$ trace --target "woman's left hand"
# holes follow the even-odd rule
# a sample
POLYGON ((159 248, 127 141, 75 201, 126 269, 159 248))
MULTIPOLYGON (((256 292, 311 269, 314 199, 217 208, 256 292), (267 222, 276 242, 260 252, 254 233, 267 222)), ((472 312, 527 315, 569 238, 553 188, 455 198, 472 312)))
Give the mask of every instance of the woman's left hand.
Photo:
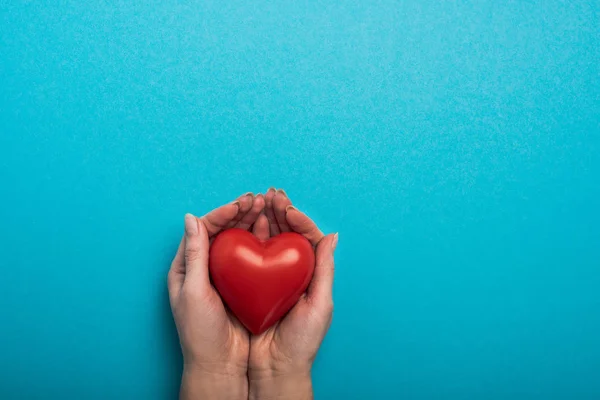
POLYGON ((333 308, 332 290, 334 270, 334 251, 337 244, 337 234, 325 236, 311 219, 291 205, 291 201, 283 191, 270 189, 265 196, 265 213, 269 223, 268 227, 258 226, 253 232, 260 240, 266 240, 283 232, 296 232, 308 239, 315 246, 316 256, 316 264, 312 280, 306 292, 284 318, 258 336, 251 336, 248 371, 249 385, 249 396, 251 400, 258 399, 279 398, 304 400, 313 398, 311 375, 312 364, 331 323, 333 308))

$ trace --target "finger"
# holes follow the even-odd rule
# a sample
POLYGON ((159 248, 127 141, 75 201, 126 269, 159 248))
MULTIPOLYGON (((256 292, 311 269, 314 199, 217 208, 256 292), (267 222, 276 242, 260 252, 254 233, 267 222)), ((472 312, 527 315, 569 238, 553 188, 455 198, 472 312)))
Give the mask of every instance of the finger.
POLYGON ((253 226, 253 234, 260 240, 269 240, 270 236, 269 222, 267 218, 264 214, 260 214, 253 226))
POLYGON ((258 194, 254 199, 253 204, 251 209, 240 221, 236 226, 236 227, 241 229, 248 230, 256 221, 259 216, 263 210, 265 205, 264 198, 262 194, 258 194))
POLYGON ((200 218, 205 227, 209 237, 214 236, 227 226, 236 216, 241 207, 240 201, 234 201, 234 202, 220 207, 212 211, 200 218))
POLYGON ((204 225, 199 219, 190 214, 186 214, 185 219, 185 245, 184 249, 185 269, 185 282, 193 281, 195 285, 201 285, 209 284, 208 264, 209 246, 209 241, 207 231, 204 225))
POLYGON ((323 239, 324 235, 310 218, 290 204, 286 208, 286 219, 292 231, 302 234, 305 237, 315 246, 323 239))
POLYGON ((273 205, 275 217, 277 221, 280 232, 288 232, 291 230, 288 224, 285 216, 286 212, 286 207, 291 204, 291 202, 285 193, 280 188, 276 194, 273 200, 273 205))
POLYGON ((313 277, 307 292, 308 298, 315 303, 326 304, 332 303, 332 290, 334 274, 334 252, 337 245, 338 237, 337 233, 334 235, 327 235, 319 243, 316 250, 316 262, 313 277))
POLYGON ((276 190, 273 188, 269 188, 265 196, 265 214, 268 220, 270 229, 270 236, 272 237, 278 235, 280 232, 276 217, 275 216, 273 205, 273 200, 276 194, 276 190))
POLYGON ((183 284, 185 276, 185 263, 184 256, 185 240, 183 236, 176 254, 169 270, 167 280, 168 289, 169 295, 171 302, 176 298, 183 284))
POLYGON ((239 211, 235 217, 227 224, 227 228, 231 228, 236 226, 244 217, 251 209, 253 206, 254 197, 253 193, 249 192, 241 196, 237 199, 240 203, 239 211))

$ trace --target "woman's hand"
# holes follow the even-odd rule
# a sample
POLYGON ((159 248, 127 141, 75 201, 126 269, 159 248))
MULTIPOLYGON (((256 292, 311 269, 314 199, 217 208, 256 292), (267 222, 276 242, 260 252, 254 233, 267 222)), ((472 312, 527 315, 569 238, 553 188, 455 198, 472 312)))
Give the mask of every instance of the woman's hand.
POLYGON ((224 229, 233 227, 248 229, 255 225, 256 230, 268 225, 264 214, 257 224, 265 204, 264 197, 247 194, 230 204, 225 205, 200 218, 187 214, 185 218, 185 233, 168 274, 168 284, 170 303, 180 339, 184 360, 184 366, 180 394, 181 399, 203 398, 210 399, 248 399, 248 379, 247 375, 249 346, 249 339, 247 331, 225 307, 215 289, 211 286, 208 267, 209 245, 211 238, 224 229))
POLYGON ((312 399, 311 367, 323 339, 331 323, 333 308, 332 289, 334 270, 334 251, 337 244, 337 234, 324 236, 312 220, 292 206, 285 192, 269 189, 265 196, 265 213, 269 224, 262 223, 254 228, 254 234, 263 240, 283 232, 293 231, 302 234, 316 247, 316 264, 313 278, 306 293, 285 317, 263 334, 250 337, 250 351, 248 369, 249 399, 312 399))

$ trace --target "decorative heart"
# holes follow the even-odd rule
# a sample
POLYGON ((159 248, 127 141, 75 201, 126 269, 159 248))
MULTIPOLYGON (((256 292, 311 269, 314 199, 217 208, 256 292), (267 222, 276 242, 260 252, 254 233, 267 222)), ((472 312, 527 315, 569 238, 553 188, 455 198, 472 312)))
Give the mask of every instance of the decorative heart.
POLYGON ((309 241, 300 234, 288 232, 275 236, 266 241, 262 241, 248 231, 234 228, 223 231, 215 239, 210 247, 209 262, 209 270, 212 281, 225 303, 250 332, 256 335, 262 333, 286 314, 296 303, 309 284, 313 274, 315 263, 315 256, 313 248, 309 241))

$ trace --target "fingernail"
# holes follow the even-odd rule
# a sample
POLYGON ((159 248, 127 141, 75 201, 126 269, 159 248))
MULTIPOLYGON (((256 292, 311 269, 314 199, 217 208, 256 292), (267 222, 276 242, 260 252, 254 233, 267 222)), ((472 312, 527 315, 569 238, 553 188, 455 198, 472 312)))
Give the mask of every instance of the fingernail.
POLYGON ((244 196, 254 197, 254 196, 253 192, 248 192, 241 197, 245 197, 244 196))
POLYGON ((274 187, 270 187, 267 191, 268 192, 272 192, 270 191, 275 192, 276 192, 276 189, 274 187))
POLYGON ((278 192, 286 196, 287 196, 286 192, 282 189, 277 189, 277 193, 278 192))
POLYGON ((187 213, 184 218, 185 231, 187 236, 192 236, 198 234, 198 229, 197 220, 195 216, 189 213, 187 213))
POLYGON ((237 210, 238 213, 241 207, 240 202, 236 200, 231 203, 230 204, 235 206, 237 210))
POLYGON ((286 212, 286 213, 291 210, 298 210, 292 205, 288 205, 285 210, 286 212))
POLYGON ((339 234, 337 232, 334 236, 334 237, 332 241, 332 249, 335 250, 337 246, 339 234))

